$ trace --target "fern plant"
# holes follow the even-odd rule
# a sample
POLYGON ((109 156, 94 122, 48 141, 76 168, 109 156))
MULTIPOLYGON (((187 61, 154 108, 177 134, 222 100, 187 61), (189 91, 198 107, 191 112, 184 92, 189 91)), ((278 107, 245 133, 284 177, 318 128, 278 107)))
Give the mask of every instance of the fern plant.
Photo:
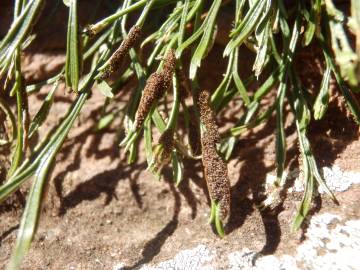
MULTIPOLYGON (((204 167, 204 177, 207 183, 211 200, 211 213, 210 222, 214 224, 220 236, 224 235, 223 224, 228 215, 230 204, 230 186, 226 163, 231 156, 237 157, 233 150, 237 140, 247 131, 267 121, 275 114, 276 120, 276 155, 277 177, 276 185, 283 186, 285 181, 286 141, 284 129, 284 108, 288 104, 293 112, 300 149, 302 172, 305 189, 293 226, 299 228, 309 211, 314 194, 320 184, 336 203, 335 197, 327 187, 318 169, 307 134, 309 122, 323 119, 328 107, 330 95, 329 88, 331 78, 334 78, 355 121, 360 124, 360 109, 354 94, 359 91, 360 69, 360 1, 354 0, 347 4, 351 8, 350 16, 339 9, 334 0, 300 0, 287 3, 282 0, 212 0, 140 0, 108 1, 115 11, 111 15, 97 22, 89 21, 87 25, 78 25, 78 0, 62 0, 68 8, 68 19, 66 53, 66 63, 59 73, 43 82, 27 86, 23 78, 20 54, 33 40, 32 30, 43 8, 45 0, 14 0, 14 11, 13 22, 0 44, 0 76, 3 82, 0 100, 0 111, 8 128, 1 129, 1 147, 12 144, 11 166, 7 173, 7 178, 0 187, 0 201, 4 201, 27 181, 32 181, 19 229, 14 251, 7 269, 17 269, 29 248, 35 233, 40 214, 44 188, 56 156, 94 87, 98 88, 106 97, 103 112, 115 96, 119 87, 132 77, 137 78, 137 85, 132 91, 130 101, 123 110, 122 128, 126 134, 120 145, 127 153, 129 163, 136 161, 136 151, 142 133, 144 138, 148 169, 159 177, 162 167, 168 164, 172 166, 174 182, 179 185, 183 177, 183 159, 201 159, 204 167), (204 90, 198 80, 199 70, 203 68, 203 60, 211 50, 217 35, 217 23, 224 9, 233 12, 233 22, 223 54, 228 63, 223 79, 220 84, 209 91, 204 90), (59 125, 33 149, 29 150, 28 139, 36 133, 48 116, 58 84, 63 81, 74 93, 76 99, 59 125), (319 91, 312 93, 305 88, 293 62, 300 47, 315 46, 322 52, 325 69, 319 91), (244 112, 228 131, 220 134, 215 120, 218 113, 228 108, 230 101, 238 97, 242 98, 244 112), (28 113, 28 97, 47 84, 53 85, 37 114, 31 120, 28 113), (254 52, 253 75, 243 79, 239 74, 239 55, 244 45, 254 52), (158 109, 165 96, 172 97, 166 120, 158 109), (189 139, 178 136, 178 117, 184 117, 189 139), (197 146, 191 143, 193 129, 200 131, 201 152, 194 150, 197 146), (276 98, 267 106, 260 105, 263 98, 272 92, 276 92, 276 98), (16 101, 15 116, 7 101, 12 96, 16 101), (152 14, 165 14, 162 20, 152 21, 152 14), (259 86, 254 92, 247 87, 256 80, 259 86), (161 135, 158 141, 153 140, 154 127, 161 135), (189 103, 195 105, 195 113, 190 116, 189 103), (127 57, 131 60, 127 68, 121 68, 127 57), (85 62, 92 64, 88 71, 82 68, 85 62), (190 57, 190 63, 185 65, 185 51, 190 57), (131 14, 133 23, 126 22, 131 14)), ((98 123, 98 131, 110 125, 117 115, 111 112, 102 114, 98 123)))

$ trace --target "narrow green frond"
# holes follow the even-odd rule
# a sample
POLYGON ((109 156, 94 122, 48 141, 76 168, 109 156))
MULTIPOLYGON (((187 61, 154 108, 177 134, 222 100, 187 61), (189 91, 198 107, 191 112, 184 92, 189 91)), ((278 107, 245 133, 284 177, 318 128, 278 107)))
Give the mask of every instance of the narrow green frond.
POLYGON ((0 78, 2 77, 11 63, 12 58, 16 50, 21 48, 22 41, 24 42, 31 30, 44 4, 45 0, 30 0, 22 10, 21 13, 15 20, 12 24, 6 36, 2 40, 0 44, 0 78))
POLYGON ((78 3, 77 0, 69 0, 69 13, 67 33, 67 45, 66 56, 65 73, 65 77, 67 86, 71 88, 73 91, 78 92, 79 82, 81 70, 81 65, 80 61, 81 57, 81 42, 79 36, 79 30, 77 8, 78 3))

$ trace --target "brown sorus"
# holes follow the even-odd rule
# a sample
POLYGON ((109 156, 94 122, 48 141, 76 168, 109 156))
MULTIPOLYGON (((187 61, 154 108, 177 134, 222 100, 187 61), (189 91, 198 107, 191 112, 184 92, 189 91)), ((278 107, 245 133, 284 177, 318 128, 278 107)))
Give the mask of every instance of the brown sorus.
POLYGON ((163 151, 158 154, 159 155, 155 157, 156 159, 156 167, 157 169, 161 169, 165 164, 169 163, 174 145, 174 138, 173 140, 174 133, 173 129, 166 129, 161 135, 158 141, 158 145, 162 145, 163 149, 163 151))
POLYGON ((176 64, 176 62, 175 53, 173 49, 170 49, 165 58, 164 61, 162 73, 164 77, 164 80, 170 85, 171 83, 173 74, 175 70, 176 64))
POLYGON ((166 152, 171 152, 173 148, 174 139, 173 141, 173 136, 174 130, 172 129, 166 129, 161 135, 158 141, 158 143, 163 145, 166 152))
POLYGON ((202 146, 202 161, 204 168, 204 174, 207 184, 211 200, 219 203, 220 217, 223 221, 227 217, 230 209, 230 181, 229 181, 227 165, 219 155, 216 148, 216 144, 213 139, 213 136, 207 132, 204 132, 202 136, 201 142, 202 146))
POLYGON ((197 97, 197 104, 200 115, 200 119, 206 130, 201 136, 202 156, 202 161, 204 168, 204 173, 210 196, 212 201, 219 203, 220 209, 220 217, 223 221, 228 215, 230 207, 230 182, 228 176, 227 164, 223 160, 218 153, 216 147, 216 143, 220 141, 220 137, 215 120, 215 116, 210 106, 210 96, 209 92, 202 90, 197 97))
POLYGON ((212 137, 215 143, 220 141, 220 136, 219 134, 217 125, 215 121, 215 116, 210 106, 210 95, 208 91, 203 90, 198 94, 197 99, 197 104, 199 111, 200 115, 200 119, 204 126, 208 135, 212 137))
POLYGON ((154 102, 161 98, 164 93, 166 89, 164 86, 164 80, 162 75, 158 73, 152 73, 147 81, 147 82, 142 95, 140 101, 136 114, 135 119, 135 128, 137 129, 141 127, 148 113, 149 113, 154 102))
POLYGON ((167 89, 171 86, 172 76, 175 69, 175 62, 176 64, 175 58, 174 51, 170 50, 165 59, 164 62, 163 70, 158 73, 156 72, 150 75, 149 79, 148 79, 141 98, 135 118, 135 130, 141 127, 147 115, 150 111, 153 104, 163 96, 167 89))
POLYGON ((83 31, 84 35, 85 33, 88 37, 92 38, 96 36, 96 33, 92 26, 93 25, 86 25, 83 31))
MULTIPOLYGON (((193 155, 200 155, 201 153, 200 130, 198 121, 196 120, 199 120, 195 117, 189 117, 189 125, 188 132, 189 144, 193 155)), ((188 108, 190 116, 196 114, 195 108, 192 106, 188 108)))
POLYGON ((101 76, 101 79, 108 79, 115 71, 119 69, 123 59, 127 55, 129 51, 135 44, 139 39, 141 36, 141 28, 138 26, 133 26, 130 30, 127 37, 123 40, 119 47, 113 54, 110 58, 109 63, 101 76))

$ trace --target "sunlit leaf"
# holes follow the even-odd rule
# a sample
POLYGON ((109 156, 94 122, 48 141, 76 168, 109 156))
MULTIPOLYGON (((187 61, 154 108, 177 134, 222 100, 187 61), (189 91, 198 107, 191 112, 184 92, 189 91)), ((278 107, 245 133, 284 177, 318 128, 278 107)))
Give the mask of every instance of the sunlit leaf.
POLYGON ((183 178, 183 165, 181 160, 179 159, 178 154, 174 149, 172 152, 172 163, 173 175, 173 179, 176 185, 179 185, 181 182, 183 178))
POLYGON ((97 85, 100 91, 105 97, 112 98, 114 97, 114 95, 112 91, 112 87, 110 87, 106 81, 103 81, 97 85))
POLYGON ((261 16, 265 15, 263 11, 270 1, 268 0, 257 0, 246 14, 246 15, 239 25, 231 34, 232 38, 226 47, 224 51, 224 56, 228 56, 232 50, 241 45, 247 37, 252 34, 252 33, 256 27, 259 20, 261 16))
POLYGON ((58 86, 58 83, 55 83, 55 84, 49 92, 46 97, 41 106, 41 107, 30 124, 28 137, 31 138, 42 124, 43 124, 49 114, 51 106, 52 106, 55 92, 58 86))
POLYGON ((109 113, 102 117, 101 117, 96 126, 96 130, 99 131, 104 129, 108 127, 113 122, 115 118, 115 114, 113 113, 109 113))
POLYGON ((1 40, 0 47, 0 79, 10 65, 12 58, 14 55, 15 51, 21 47, 22 42, 24 42, 32 28, 34 24, 37 17, 38 16, 45 1, 43 0, 29 0, 26 5, 22 10, 20 15, 14 21, 5 37, 1 40))
POLYGON ((66 54, 65 77, 67 86, 73 88, 71 89, 78 93, 79 82, 81 70, 80 57, 81 59, 81 46, 78 31, 79 26, 78 24, 77 5, 77 0, 70 0, 69 11, 68 27, 67 36, 67 49, 66 54))
POLYGON ((324 73, 319 92, 314 104, 314 120, 318 120, 322 119, 326 112, 328 106, 329 100, 329 91, 331 75, 331 69, 329 65, 328 65, 324 73))
POLYGON ((220 7, 222 1, 220 0, 215 0, 212 5, 210 9, 209 13, 204 22, 205 26, 204 28, 204 32, 200 41, 192 57, 190 67, 189 77, 192 79, 195 77, 198 67, 200 67, 200 64, 203 58, 204 58, 211 47, 215 38, 214 35, 215 28, 214 27, 216 21, 216 17, 220 7))

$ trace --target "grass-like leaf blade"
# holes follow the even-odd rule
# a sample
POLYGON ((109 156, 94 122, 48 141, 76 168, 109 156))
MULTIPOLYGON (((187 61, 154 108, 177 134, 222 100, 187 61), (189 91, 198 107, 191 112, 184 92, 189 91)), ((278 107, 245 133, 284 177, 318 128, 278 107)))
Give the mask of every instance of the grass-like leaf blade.
POLYGON ((41 106, 41 107, 30 124, 29 131, 29 138, 31 138, 42 124, 43 124, 47 117, 50 111, 50 109, 53 103, 54 97, 55 92, 58 86, 58 82, 57 84, 56 82, 50 91, 47 95, 41 106))
POLYGON ((222 1, 220 0, 215 0, 212 5, 208 15, 204 22, 205 26, 203 35, 192 57, 190 65, 190 70, 189 75, 190 79, 191 79, 195 78, 197 70, 200 65, 202 60, 206 55, 209 50, 209 48, 213 45, 214 37, 214 27, 216 20, 217 14, 219 10, 222 1))
POLYGON ((73 91, 78 92, 79 80, 80 76, 81 68, 80 62, 81 54, 80 50, 81 48, 78 31, 79 25, 78 27, 77 4, 77 0, 69 0, 69 15, 67 31, 67 49, 66 56, 65 73, 65 77, 67 86, 72 88, 73 91))
POLYGON ((13 56, 17 48, 21 47, 22 42, 24 42, 32 27, 44 3, 44 0, 30 0, 22 10, 21 14, 18 16, 12 24, 9 31, 3 39, 0 44, 0 79, 5 71, 10 65, 13 56))
POLYGON ((257 24, 260 18, 263 14, 262 14, 265 7, 269 1, 270 0, 259 0, 255 2, 254 2, 250 9, 247 13, 246 15, 239 25, 231 34, 232 39, 230 41, 226 47, 224 51, 224 55, 227 56, 229 55, 231 51, 242 44, 246 38, 250 36, 256 27, 257 24))
POLYGON ((317 96, 313 107, 314 111, 314 120, 318 120, 322 119, 326 112, 328 107, 329 101, 329 90, 331 75, 331 69, 329 65, 327 64, 326 70, 325 70, 321 84, 318 96, 317 96))

